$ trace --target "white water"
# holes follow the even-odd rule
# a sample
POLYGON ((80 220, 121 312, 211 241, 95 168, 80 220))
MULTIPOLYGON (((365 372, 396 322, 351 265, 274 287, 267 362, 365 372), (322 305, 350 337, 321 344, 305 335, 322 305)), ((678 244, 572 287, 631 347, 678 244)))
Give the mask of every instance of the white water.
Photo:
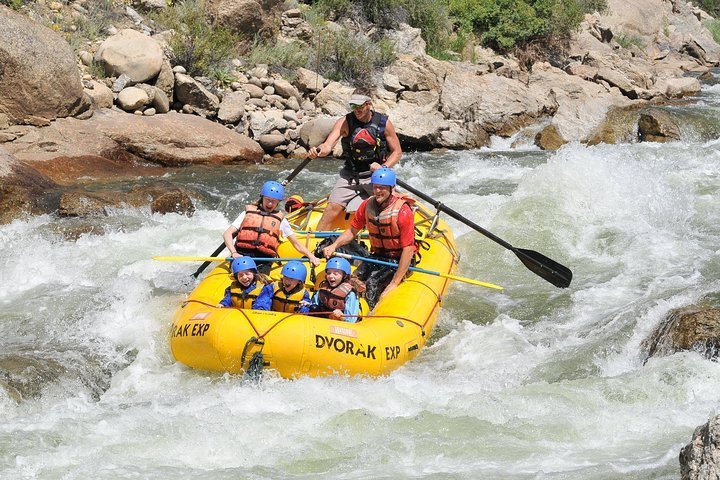
MULTIPOLYGON (((190 287, 182 282, 198 265, 153 262, 151 255, 206 255, 219 244, 222 230, 264 178, 283 178, 290 170, 262 166, 247 173, 198 170, 182 180, 205 191, 206 200, 194 217, 151 215, 145 210, 122 210, 101 221, 107 233, 68 240, 62 234, 79 223, 45 216, 0 227, 0 479, 268 478, 334 478, 678 479, 678 453, 697 427, 719 411, 720 365, 691 352, 653 359, 643 366, 641 344, 671 309, 699 302, 717 305, 720 289, 720 141, 649 144, 586 146, 571 144, 552 154, 526 149, 511 152, 503 141, 482 151, 407 155, 399 174, 407 181, 516 246, 536 250, 574 270, 572 287, 559 291, 526 269, 514 255, 460 223, 452 221, 462 255, 460 274, 506 286, 505 294, 456 283, 447 296, 431 345, 414 361, 385 378, 303 378, 292 382, 267 375, 258 386, 231 375, 216 375, 188 370, 173 361, 166 341, 172 313, 190 287), (25 360, 24 368, 8 368, 8 364, 25 360), (14 385, 24 399, 1 386, 14 385)), ((291 185, 308 199, 324 192, 333 182, 337 163, 317 161, 291 185)))

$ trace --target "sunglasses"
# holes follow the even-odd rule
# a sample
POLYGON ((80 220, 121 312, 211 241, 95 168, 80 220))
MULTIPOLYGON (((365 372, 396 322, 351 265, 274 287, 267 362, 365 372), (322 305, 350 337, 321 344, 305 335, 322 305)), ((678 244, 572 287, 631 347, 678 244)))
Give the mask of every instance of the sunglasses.
POLYGON ((350 106, 352 110, 356 110, 364 107, 368 102, 366 102, 360 105, 352 104, 350 106))

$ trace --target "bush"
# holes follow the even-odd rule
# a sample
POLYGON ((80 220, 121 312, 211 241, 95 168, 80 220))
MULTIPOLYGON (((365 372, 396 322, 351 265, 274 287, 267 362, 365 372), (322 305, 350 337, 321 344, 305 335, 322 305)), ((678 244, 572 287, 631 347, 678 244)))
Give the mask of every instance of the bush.
POLYGON ((717 17, 720 16, 720 0, 697 0, 692 3, 694 3, 702 8, 707 12, 712 15, 717 17))
POLYGON ((15 10, 19 10, 25 3, 25 1, 23 0, 0 0, 0 4, 4 5, 11 8, 15 10))
POLYGON ((248 63, 253 66, 260 64, 266 64, 280 70, 287 70, 287 75, 292 76, 298 67, 305 67, 308 62, 307 46, 297 42, 287 43, 269 43, 258 38, 254 43, 249 53, 246 58, 248 63))
POLYGON ((552 44, 566 42, 579 27, 585 13, 598 10, 602 11, 607 9, 606 0, 449 0, 451 14, 461 29, 472 30, 478 35, 482 44, 503 53, 524 45, 541 43, 552 44))
POLYGON ((374 41, 360 35, 354 35, 347 31, 321 31, 315 35, 321 36, 316 40, 318 47, 312 57, 311 63, 321 75, 333 80, 345 80, 360 87, 369 85, 374 70, 389 65, 395 59, 394 46, 387 38, 374 41))
POLYGON ((622 48, 629 48, 634 45, 642 50, 646 49, 644 43, 641 37, 635 35, 620 33, 613 38, 622 48))
POLYGON ((720 44, 720 20, 716 19, 706 23, 706 26, 713 36, 714 40, 718 43, 720 44))
POLYGON ((243 38, 224 27, 211 25, 205 17, 204 4, 202 0, 183 0, 174 4, 154 17, 155 21, 164 29, 171 29, 175 32, 169 43, 172 50, 174 63, 184 66, 190 75, 205 75, 214 70, 223 69, 230 58, 237 55, 237 46, 243 38))

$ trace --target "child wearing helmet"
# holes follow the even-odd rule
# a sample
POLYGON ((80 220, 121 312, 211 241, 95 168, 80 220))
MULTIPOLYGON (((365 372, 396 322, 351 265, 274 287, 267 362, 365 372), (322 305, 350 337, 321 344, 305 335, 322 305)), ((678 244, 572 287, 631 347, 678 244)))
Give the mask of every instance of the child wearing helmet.
POLYGON ((346 259, 339 257, 332 257, 327 261, 325 273, 326 277, 320 284, 317 291, 312 299, 310 310, 316 312, 328 312, 327 318, 354 323, 358 321, 359 307, 359 302, 356 289, 351 282, 351 265, 346 259))
MULTIPOLYGON (((307 247, 297 240, 291 226, 278 206, 284 195, 284 188, 280 183, 273 181, 268 181, 263 184, 260 198, 256 204, 246 205, 244 210, 226 230, 223 234, 224 242, 234 259, 242 256, 261 257, 276 257, 281 235, 286 237, 297 251, 308 258, 313 265, 318 265, 319 261, 307 247)), ((271 263, 264 263, 259 268, 260 273, 269 273, 271 263)))
POLYGON ((282 277, 280 281, 265 286, 262 290, 255 303, 255 309, 261 309, 282 312, 305 313, 309 312, 310 297, 308 292, 305 287, 305 282, 307 274, 307 270, 304 264, 299 261, 294 260, 288 262, 283 268, 281 272, 282 277))
POLYGON ((255 308, 254 303, 260 294, 265 284, 261 279, 257 271, 257 267, 252 257, 238 257, 231 263, 231 268, 234 280, 227 288, 223 299, 219 302, 218 307, 233 307, 246 309, 255 308))

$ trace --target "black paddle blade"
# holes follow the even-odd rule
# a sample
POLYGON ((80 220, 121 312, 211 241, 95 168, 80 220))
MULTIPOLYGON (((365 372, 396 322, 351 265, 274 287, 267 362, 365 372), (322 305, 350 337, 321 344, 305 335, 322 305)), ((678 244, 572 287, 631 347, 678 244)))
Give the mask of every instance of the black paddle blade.
POLYGON ((569 287, 573 275, 571 270, 551 259, 535 251, 517 248, 513 248, 512 250, 525 266, 534 273, 555 286, 561 288, 565 288, 569 287))

